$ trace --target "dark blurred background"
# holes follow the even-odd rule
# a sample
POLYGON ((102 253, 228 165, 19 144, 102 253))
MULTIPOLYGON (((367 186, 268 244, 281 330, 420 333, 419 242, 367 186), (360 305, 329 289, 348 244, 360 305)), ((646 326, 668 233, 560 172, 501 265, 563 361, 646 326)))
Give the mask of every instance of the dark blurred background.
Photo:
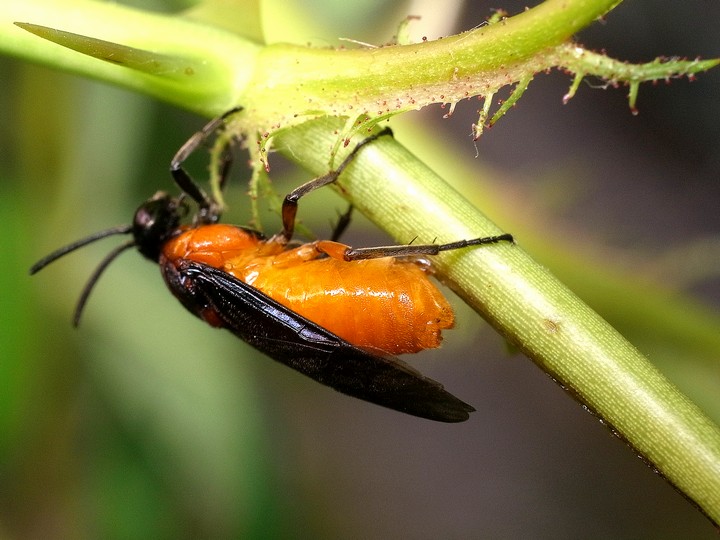
MULTIPOLYGON (((0 538, 223 538, 234 537, 391 538, 717 538, 711 523, 527 359, 508 351, 501 337, 458 301, 458 328, 447 334, 444 346, 411 362, 478 410, 462 425, 442 425, 405 416, 340 395, 260 356, 227 333, 216 331, 188 315, 165 288, 158 270, 131 252, 114 263, 93 293, 78 331, 69 325, 74 304, 88 274, 115 242, 110 239, 71 255, 30 279, 26 272, 34 261, 57 247, 95 231, 128 221, 138 203, 159 189, 173 189, 167 170, 171 155, 205 120, 129 92, 8 59, 0 59, 0 149, 0 208, 3 270, 0 276, 0 538)), ((716 69, 692 82, 640 86, 639 116, 629 114, 625 88, 601 90, 583 83, 572 102, 561 105, 572 78, 557 72, 538 75, 518 105, 477 143, 477 153, 469 135, 480 101, 461 102, 449 120, 438 105, 393 121, 397 137, 445 175, 608 318, 718 422, 719 357, 690 332, 684 341, 656 325, 665 306, 661 301, 646 318, 633 313, 634 296, 595 297, 585 278, 613 279, 641 295, 673 300, 672 312, 705 313, 708 326, 717 321, 720 291, 717 269, 720 222, 720 71, 716 69)), ((720 56, 720 4, 713 0, 631 0, 578 36, 583 45, 638 63, 663 55, 720 56)), ((516 14, 526 4, 489 2, 437 3, 380 3, 373 8, 315 1, 297 5, 330 35, 377 43, 387 41, 405 14, 423 15, 415 30, 431 39, 477 26, 498 6, 516 14)), ((345 204, 332 193, 317 193, 301 208, 301 218, 320 235, 345 204)), ((230 221, 246 220, 243 156, 227 200, 234 206, 230 221)), ((388 240, 362 219, 355 220, 348 242, 366 246, 388 240)), ((272 173, 281 193, 308 176, 276 159, 272 173)), ((277 217, 267 214, 268 230, 278 227, 277 217)), ((191 166, 202 176, 205 156, 191 166)))

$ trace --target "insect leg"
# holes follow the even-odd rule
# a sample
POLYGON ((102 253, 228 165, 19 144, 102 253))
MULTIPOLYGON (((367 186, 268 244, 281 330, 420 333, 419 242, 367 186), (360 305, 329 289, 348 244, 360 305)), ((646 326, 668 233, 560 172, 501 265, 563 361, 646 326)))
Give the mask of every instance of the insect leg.
POLYGON ((225 186, 229 177, 230 170, 233 160, 232 150, 229 146, 225 146, 222 154, 220 159, 219 170, 219 188, 221 192, 224 191, 225 186))
POLYGON ((381 246, 375 247, 355 248, 334 242, 326 241, 315 242, 316 250, 337 259, 350 261, 388 257, 401 257, 427 255, 436 255, 441 252, 475 246, 498 243, 504 241, 514 243, 513 235, 507 234, 458 241, 444 244, 412 245, 381 246))
POLYGON ((358 143, 337 168, 300 186, 287 195, 284 200, 282 206, 282 215, 283 229, 279 235, 279 240, 285 243, 289 242, 293 236, 298 203, 300 198, 315 190, 335 182, 343 171, 356 156, 361 148, 380 137, 386 135, 392 135, 392 132, 388 127, 379 132, 370 136, 358 143))
POLYGON ((353 209, 353 205, 349 205, 347 211, 341 215, 340 215, 338 220, 333 229, 331 236, 331 241, 337 242, 347 228, 351 220, 353 209))
MULTIPOLYGON (((184 192, 199 204, 201 211, 201 215, 209 215, 214 202, 207 194, 191 177, 181 166, 192 153, 223 125, 228 117, 242 109, 242 107, 236 107, 213 119, 200 130, 191 136, 179 149, 171 161, 170 171, 175 181, 184 192)), ((222 184, 224 184, 231 160, 229 153, 225 153, 222 160, 221 171, 222 184)))

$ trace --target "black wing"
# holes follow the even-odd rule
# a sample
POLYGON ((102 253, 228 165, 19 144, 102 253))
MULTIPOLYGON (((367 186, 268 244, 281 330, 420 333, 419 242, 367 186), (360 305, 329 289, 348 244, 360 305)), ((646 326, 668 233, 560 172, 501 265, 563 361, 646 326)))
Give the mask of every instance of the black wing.
POLYGON ((268 356, 340 392, 405 413, 437 421, 450 422, 464 422, 475 409, 444 390, 441 384, 424 376, 395 357, 374 355, 353 345, 278 303, 261 292, 227 273, 204 264, 181 259, 177 264, 167 263, 161 266, 164 277, 173 294, 194 314, 202 318, 219 318, 215 322, 227 328, 237 336, 268 356))

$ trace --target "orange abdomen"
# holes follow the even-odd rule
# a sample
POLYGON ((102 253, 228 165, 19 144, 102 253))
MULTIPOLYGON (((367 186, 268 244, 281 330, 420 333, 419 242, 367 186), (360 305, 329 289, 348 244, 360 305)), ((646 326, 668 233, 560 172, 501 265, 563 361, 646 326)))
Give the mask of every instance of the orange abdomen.
POLYGON ((447 301, 422 268, 413 262, 384 258, 348 262, 331 258, 307 259, 307 249, 299 256, 303 247, 284 251, 283 246, 251 238, 247 231, 226 225, 210 225, 187 231, 166 245, 162 254, 169 260, 183 258, 205 263, 224 270, 256 288, 293 311, 316 323, 355 345, 395 354, 409 353, 440 346, 441 330, 453 327, 455 315, 447 301))
POLYGON ((354 344, 396 354, 409 353, 440 346, 441 330, 452 327, 454 320, 453 312, 446 300, 421 268, 415 264, 387 258, 348 262, 326 258, 301 263, 277 270, 271 268, 264 272, 260 272, 252 285, 291 309, 354 344))

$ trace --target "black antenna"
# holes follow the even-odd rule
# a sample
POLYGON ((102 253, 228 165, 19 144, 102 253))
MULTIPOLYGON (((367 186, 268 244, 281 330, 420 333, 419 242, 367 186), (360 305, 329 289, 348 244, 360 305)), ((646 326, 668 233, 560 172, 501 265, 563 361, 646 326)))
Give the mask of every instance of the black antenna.
POLYGON ((85 305, 90 294, 95 285, 102 274, 112 261, 124 251, 136 245, 134 239, 126 242, 115 248, 104 258, 91 275, 83 289, 76 305, 73 317, 73 326, 76 327, 79 325, 80 318, 85 305))
MULTIPOLYGON (((30 274, 32 275, 44 268, 44 267, 67 254, 98 240, 114 235, 127 234, 131 233, 133 228, 132 225, 121 225, 96 233, 65 246, 53 252, 40 260, 30 268, 30 274)), ((101 262, 95 270, 84 287, 75 309, 73 320, 73 325, 77 327, 85 304, 94 286, 103 272, 107 267, 119 254, 135 245, 134 239, 120 245, 111 251, 101 262)))
POLYGON ((132 225, 121 225, 93 234, 56 250, 35 263, 30 269, 30 275, 35 274, 49 264, 67 254, 98 240, 114 235, 125 234, 129 234, 132 230, 132 225))

